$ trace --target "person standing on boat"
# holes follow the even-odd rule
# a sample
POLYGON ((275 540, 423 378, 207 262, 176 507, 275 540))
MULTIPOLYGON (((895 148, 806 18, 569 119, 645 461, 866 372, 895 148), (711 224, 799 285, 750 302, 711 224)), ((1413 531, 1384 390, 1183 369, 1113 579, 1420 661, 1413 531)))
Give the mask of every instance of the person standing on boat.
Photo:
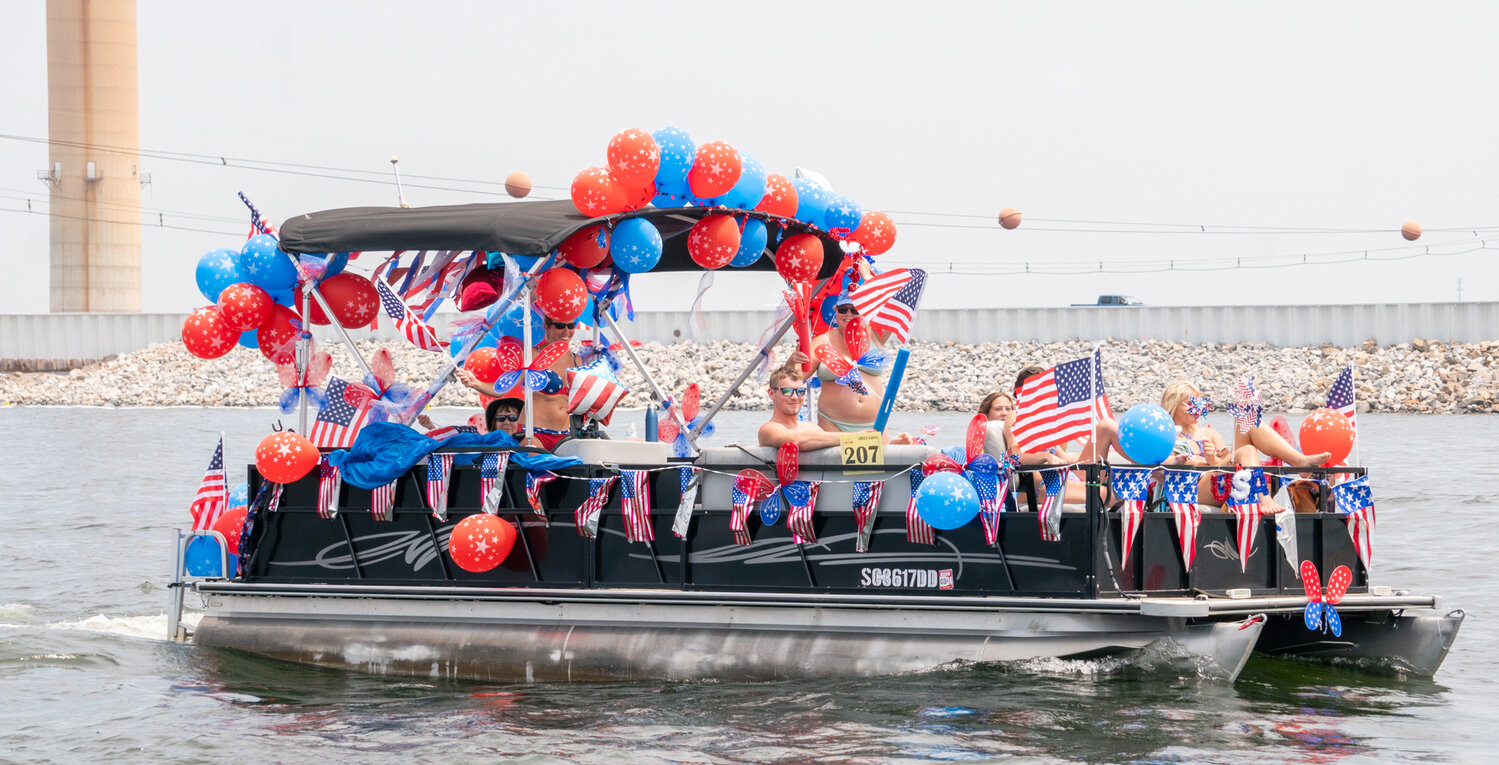
MULTIPOLYGON (((888 371, 882 349, 889 337, 888 333, 876 333, 867 322, 859 322, 866 337, 855 345, 873 349, 861 356, 852 354, 843 326, 860 313, 848 293, 844 292, 836 300, 834 320, 826 333, 816 336, 811 342, 814 358, 810 360, 811 372, 816 374, 821 382, 817 409, 819 426, 830 433, 853 433, 872 429, 879 412, 885 390, 885 377, 888 371), (853 381, 853 372, 847 378, 839 376, 816 358, 819 346, 828 346, 839 356, 849 360, 857 374, 857 386, 853 381)), ((888 439, 891 444, 913 444, 909 434, 899 433, 888 439)), ((791 358, 791 363, 807 363, 807 357, 799 351, 791 358)), ((866 280, 872 276, 866 263, 861 262, 859 267, 866 280)))
POLYGON ((806 358, 797 352, 786 365, 775 370, 770 377, 769 395, 772 405, 771 419, 759 428, 758 437, 759 445, 777 448, 787 442, 795 442, 800 450, 815 450, 839 445, 841 433, 828 431, 797 418, 808 393, 808 386, 801 373, 797 358, 806 358))
MULTIPOLYGON (((532 353, 557 342, 566 342, 568 349, 546 371, 548 379, 544 388, 532 396, 533 435, 545 449, 552 450, 562 441, 571 436, 570 416, 567 410, 568 400, 567 370, 583 363, 571 345, 577 326, 577 320, 565 322, 546 317, 543 337, 532 353)), ((465 370, 460 369, 456 372, 462 384, 484 395, 499 396, 493 386, 482 382, 465 370)))

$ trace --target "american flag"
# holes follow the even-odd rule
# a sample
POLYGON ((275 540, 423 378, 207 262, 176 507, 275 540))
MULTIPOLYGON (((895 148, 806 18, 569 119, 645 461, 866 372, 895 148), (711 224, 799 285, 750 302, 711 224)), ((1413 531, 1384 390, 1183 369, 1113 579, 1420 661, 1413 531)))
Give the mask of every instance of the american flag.
POLYGON ((868 482, 854 482, 852 490, 852 509, 855 517, 857 530, 856 547, 858 552, 867 552, 873 525, 873 519, 878 507, 884 484, 883 480, 868 482))
POLYGON ((1165 473, 1165 492, 1169 508, 1174 515, 1180 541, 1182 559, 1186 570, 1191 569, 1196 554, 1196 536, 1201 520, 1200 512, 1197 506, 1200 473, 1196 471, 1168 470, 1165 473))
POLYGON ((1353 366, 1351 365, 1341 370, 1329 393, 1326 406, 1342 414, 1348 418, 1356 434, 1356 415, 1355 398, 1353 382, 1353 366))
POLYGON ((547 516, 543 505, 541 493, 545 485, 556 479, 556 476, 545 470, 527 470, 525 482, 525 488, 528 502, 533 510, 534 514, 545 520, 547 516))
POLYGON ((696 497, 699 483, 695 480, 701 468, 683 466, 678 468, 680 496, 679 504, 672 528, 674 535, 680 539, 686 539, 689 528, 692 509, 696 501, 696 497))
MULTIPOLYGON (((911 328, 925 284, 927 273, 920 269, 909 269, 909 279, 882 307, 872 314, 860 311, 876 334, 891 333, 899 343, 905 343, 910 334, 911 328)), ((860 288, 861 293, 868 284, 860 288)))
POLYGON ((1017 450, 1024 453, 1031 453, 1062 445, 1073 439, 1090 436, 1095 420, 1113 417, 1104 387, 1101 371, 1101 352, 1096 349, 1092 356, 1060 364, 1027 380, 1020 389, 1013 429, 1017 450))
POLYGON ((918 489, 925 476, 921 466, 914 466, 909 470, 910 490, 910 496, 906 512, 906 529, 908 543, 935 545, 935 530, 921 518, 917 510, 916 501, 918 489))
POLYGON ((1039 510, 1039 520, 1042 540, 1051 542, 1060 541, 1060 524, 1065 495, 1065 486, 1070 477, 1070 471, 1065 469, 1041 470, 1041 476, 1045 489, 1045 498, 1039 510))
POLYGON ((193 520, 192 530, 197 531, 210 530, 219 517, 228 509, 228 496, 223 459, 223 440, 221 436, 189 510, 193 520))
POLYGON ((991 546, 997 543, 997 539, 1000 515, 1003 509, 1003 498, 998 489, 1000 483, 997 464, 990 460, 985 460, 989 467, 979 465, 966 471, 966 475, 975 488, 979 498, 981 523, 984 529, 986 541, 991 546))
POLYGON ((797 544, 810 543, 814 545, 817 541, 812 521, 812 516, 820 484, 816 482, 802 481, 798 480, 782 488, 789 507, 787 527, 791 530, 793 542, 797 544))
POLYGON ((390 521, 393 517, 393 508, 397 483, 398 479, 387 484, 374 488, 371 492, 371 513, 375 521, 390 521))
POLYGON ((602 478, 589 478, 589 495, 575 512, 575 521, 578 535, 591 538, 596 536, 600 514, 609 497, 609 493, 617 477, 613 476, 602 478))
POLYGON ((749 545, 752 541, 746 525, 749 513, 756 502, 749 494, 742 490, 737 480, 731 490, 731 499, 732 509, 730 519, 730 529, 734 544, 739 545, 749 545))
POLYGON ((1114 494, 1122 503, 1120 507, 1121 533, 1121 569, 1127 566, 1128 560, 1137 533, 1143 518, 1147 495, 1149 469, 1116 468, 1113 471, 1112 485, 1114 494))
POLYGON ((411 344, 428 351, 442 351, 442 346, 438 341, 434 331, 400 300, 382 280, 376 278, 375 283, 383 309, 395 322, 396 327, 411 344))
POLYGON ((1332 489, 1338 509, 1346 515, 1348 530, 1358 554, 1366 569, 1369 569, 1372 558, 1372 533, 1376 524, 1375 509, 1367 476, 1340 484, 1332 489))
POLYGON ((618 380, 609 359, 606 354, 601 353, 585 366, 569 368, 571 380, 568 396, 568 413, 581 414, 607 425, 614 409, 621 398, 629 392, 618 380))
POLYGON ((912 272, 906 269, 894 269, 875 275, 850 292, 849 296, 860 315, 873 317, 913 279, 912 272))
POLYGON ((454 455, 450 453, 430 453, 427 459, 426 469, 425 496, 434 517, 440 522, 446 522, 447 518, 448 492, 454 455))
POLYGON ((442 426, 426 432, 425 435, 429 438, 440 441, 461 433, 476 434, 480 431, 477 427, 469 425, 459 425, 457 426, 442 426))
POLYGON ((329 519, 337 517, 337 507, 341 481, 339 469, 328 461, 327 455, 321 455, 319 466, 319 479, 317 503, 317 513, 320 518, 329 519))
POLYGON ((1230 495, 1227 501, 1227 509, 1238 515, 1237 536, 1238 553, 1241 563, 1241 572, 1247 571, 1247 559, 1252 553, 1254 544, 1261 522, 1262 515, 1260 498, 1261 488, 1266 485, 1261 468, 1249 469, 1250 475, 1248 495, 1242 499, 1230 495))
POLYGON ((368 421, 369 411, 367 406, 357 407, 346 400, 345 394, 349 387, 347 381, 331 376, 324 392, 324 402, 310 431, 310 439, 317 448, 346 449, 353 444, 358 432, 368 421))
POLYGON ((480 490, 483 512, 493 515, 498 514, 499 505, 503 497, 504 479, 510 453, 491 453, 483 454, 480 463, 480 490))
POLYGON ((650 500, 648 486, 649 472, 642 470, 621 470, 622 482, 621 506, 625 519, 627 540, 631 542, 655 540, 649 513, 650 500))

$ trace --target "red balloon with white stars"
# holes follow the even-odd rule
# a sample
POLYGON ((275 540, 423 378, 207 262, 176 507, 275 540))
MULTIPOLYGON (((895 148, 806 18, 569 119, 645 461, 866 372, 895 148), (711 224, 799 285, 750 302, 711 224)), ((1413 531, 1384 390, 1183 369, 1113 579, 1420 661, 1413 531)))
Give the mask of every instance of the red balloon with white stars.
POLYGON ((731 215, 710 215, 700 220, 689 232, 687 247, 689 254, 694 262, 706 269, 716 269, 726 265, 733 260, 739 249, 741 234, 737 221, 731 215))
MULTIPOLYGON (((361 328, 370 324, 380 309, 379 295, 373 283, 363 276, 346 271, 323 280, 318 286, 318 291, 328 303, 334 317, 342 327, 350 329, 361 328)), ((309 311, 311 322, 316 325, 328 325, 330 320, 314 298, 309 311)))
POLYGON ((194 310, 184 322, 181 334, 183 343, 189 352, 201 359, 214 359, 224 356, 235 347, 239 333, 228 325, 218 306, 208 306, 194 310))
POLYGON ((1348 455, 1352 449, 1354 438, 1354 431, 1352 423, 1347 416, 1329 408, 1319 408, 1308 414, 1301 424, 1299 431, 1300 448, 1304 454, 1312 455, 1325 452, 1330 453, 1330 458, 1324 465, 1334 465, 1342 462, 1348 455))
POLYGON ((573 321, 581 315, 587 304, 588 292, 581 277, 571 269, 559 267, 550 269, 540 276, 536 285, 536 305, 548 319, 564 322, 573 321))
POLYGON ((502 562, 511 550, 516 537, 516 530, 512 524, 493 515, 476 514, 459 521, 452 530, 449 540, 449 553, 453 562, 465 571, 480 573, 492 570, 502 562))
POLYGON ((593 167, 582 171, 575 177, 570 188, 571 199, 582 214, 589 217, 597 217, 614 214, 624 210, 627 202, 625 188, 612 174, 607 168, 593 167))
POLYGON ((320 458, 318 450, 308 439, 292 431, 280 431, 266 436, 257 446, 255 454, 255 464, 261 476, 270 481, 285 484, 295 482, 311 471, 318 463, 320 458))
POLYGON ((592 268, 599 265, 609 253, 610 234, 603 225, 595 225, 583 229, 573 234, 563 241, 558 250, 560 258, 570 265, 580 268, 592 268))
POLYGON ((701 199, 705 199, 723 195, 732 189, 738 181, 742 172, 742 157, 730 144, 718 141, 703 144, 697 148, 694 163, 688 174, 688 185, 693 195, 701 199))
POLYGON ((480 347, 472 352, 465 360, 462 366, 482 382, 491 383, 495 381, 502 372, 496 349, 492 347, 480 347))
POLYGON ((295 340, 300 331, 301 318, 292 308, 278 304, 274 306, 270 318, 258 330, 257 338, 259 350, 263 356, 274 363, 280 363, 291 360, 295 354, 295 340))
POLYGON ((803 233, 791 236, 784 240, 776 250, 775 263, 777 272, 788 282, 802 282, 814 280, 822 267, 824 255, 822 242, 815 235, 803 233))
POLYGON ((881 255, 892 247, 896 238, 896 229, 892 219, 885 213, 878 211, 864 212, 859 226, 849 235, 849 239, 859 243, 868 255, 881 255))
POLYGON ((799 196, 793 184, 784 176, 770 172, 767 176, 765 193, 755 210, 783 217, 794 218, 799 202, 799 196))
POLYGON ((652 202, 658 193, 658 189, 654 181, 648 181, 645 185, 632 189, 626 188, 625 193, 627 201, 625 207, 626 211, 633 211, 644 207, 652 202))
POLYGON ((249 283, 236 283, 225 288, 220 294, 217 305, 227 326, 236 332, 243 332, 256 329, 268 319, 275 303, 268 293, 259 286, 249 283))
POLYGON ((212 525, 212 530, 224 536, 228 552, 232 555, 237 555, 242 534, 243 526, 248 510, 247 506, 239 506, 224 512, 212 525))
POLYGON ((660 165, 660 154, 658 145, 649 132, 636 128, 629 128, 615 135, 609 142, 607 153, 609 169, 617 180, 627 188, 637 189, 653 182, 660 165))

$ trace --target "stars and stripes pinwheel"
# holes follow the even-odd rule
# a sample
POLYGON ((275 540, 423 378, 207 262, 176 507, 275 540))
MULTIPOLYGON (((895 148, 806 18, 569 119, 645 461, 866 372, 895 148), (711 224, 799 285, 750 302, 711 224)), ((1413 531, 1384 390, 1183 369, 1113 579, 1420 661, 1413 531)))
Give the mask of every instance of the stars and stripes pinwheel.
POLYGON ((310 405, 320 409, 325 405, 325 401, 321 388, 328 378, 331 367, 331 355, 326 352, 312 353, 307 367, 299 377, 294 362, 287 360, 277 364, 277 372, 279 380, 285 389, 279 400, 280 411, 284 414, 291 414, 304 397, 310 405))
POLYGON ((1335 568, 1330 575, 1325 590, 1321 585, 1319 573, 1315 564, 1311 560, 1301 562, 1300 573, 1309 602, 1304 611, 1304 620, 1308 630, 1328 632, 1337 637, 1342 635, 1342 625, 1340 617, 1335 607, 1343 599, 1352 580, 1352 573, 1346 565, 1341 565, 1335 568))
POLYGON ((1190 396, 1187 405, 1187 413, 1191 415, 1196 419, 1200 420, 1213 410, 1213 405, 1211 399, 1206 396, 1190 396))
POLYGON ((1260 424, 1263 410, 1259 395, 1255 385, 1253 376, 1239 378, 1233 392, 1233 401, 1227 406, 1227 411, 1234 416, 1239 433, 1245 433, 1260 424))
POLYGON ((369 414, 368 420, 372 422, 389 421, 404 421, 420 400, 420 393, 411 386, 395 380, 394 367, 390 351, 384 347, 374 353, 371 359, 372 374, 366 374, 364 385, 348 384, 344 393, 345 401, 356 410, 368 409, 369 414))
MULTIPOLYGON (((687 438, 687 432, 682 430, 678 425, 671 411, 678 405, 670 400, 667 403, 667 416, 661 420, 658 426, 658 441, 672 444, 674 457, 691 457, 692 450, 687 438)), ((689 430, 697 428, 703 421, 703 417, 699 415, 700 405, 700 393, 698 383, 688 385, 682 396, 679 411, 683 422, 687 423, 689 430)), ((703 427, 701 436, 711 436, 715 430, 711 422, 703 427)))
POLYGON ((547 387, 549 379, 548 370, 569 349, 566 341, 553 342, 534 355, 530 364, 524 364, 522 344, 509 340, 497 346, 497 359, 501 372, 494 384, 495 390, 502 391, 509 390, 524 378, 524 386, 534 392, 544 391, 547 387))

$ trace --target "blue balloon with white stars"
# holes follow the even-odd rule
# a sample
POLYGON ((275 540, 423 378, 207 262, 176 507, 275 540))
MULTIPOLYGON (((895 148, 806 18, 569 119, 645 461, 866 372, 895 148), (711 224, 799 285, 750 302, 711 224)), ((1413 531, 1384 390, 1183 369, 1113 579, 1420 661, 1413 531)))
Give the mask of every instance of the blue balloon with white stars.
POLYGON ((757 218, 747 218, 744 222, 739 249, 729 265, 733 267, 744 268, 757 262, 763 255, 768 243, 768 231, 763 221, 757 218))
POLYGON ((821 226, 825 214, 831 200, 831 194, 820 185, 807 178, 796 178, 791 181, 798 195, 798 205, 795 218, 800 221, 816 226, 821 226))
POLYGON ((648 221, 638 218, 632 218, 620 222, 616 225, 611 238, 610 251, 616 268, 627 273, 640 273, 648 271, 655 267, 660 261, 663 243, 659 231, 648 221))
POLYGON ((958 528, 972 521, 979 513, 979 497, 973 485, 965 478, 958 474, 944 471, 925 478, 918 489, 916 497, 916 509, 922 520, 935 529, 948 530, 958 528))
POLYGON ((652 202, 654 206, 660 209, 667 209, 683 207, 689 204, 691 200, 691 194, 684 179, 680 185, 657 185, 657 193, 652 202))
POLYGON ((655 131, 651 134, 658 146, 660 154, 660 163, 655 179, 658 188, 686 188, 686 178, 695 160, 696 145, 687 132, 679 128, 668 126, 655 131))
POLYGON ((710 201, 711 204, 740 209, 753 209, 764 197, 768 175, 764 166, 756 157, 747 154, 742 156, 742 171, 739 179, 730 191, 710 201))
POLYGON ((1154 404, 1142 404, 1133 407, 1118 419, 1119 443, 1122 450, 1130 460, 1139 464, 1160 464, 1170 457, 1176 438, 1176 426, 1169 414, 1161 407, 1154 404))
POLYGON ((240 482, 231 489, 228 495, 229 508, 233 508, 248 505, 248 482, 240 482))
POLYGON ((851 232, 858 227, 862 217, 862 211, 857 202, 844 195, 833 195, 823 217, 823 229, 829 231, 840 228, 851 232))
POLYGON ((221 292, 230 285, 246 281, 239 269, 239 253, 230 249, 222 248, 205 253, 197 263, 195 275, 197 285, 202 295, 210 302, 216 302, 221 292))
POLYGON ((191 539, 184 553, 184 564, 187 575, 198 577, 223 577, 223 566, 222 549, 217 539, 210 536, 196 536, 191 539))
POLYGON ((273 295, 293 288, 297 280, 297 270, 290 256, 279 250, 276 238, 265 233, 248 239, 241 250, 239 258, 239 270, 243 274, 244 280, 261 287, 273 295))
MULTIPOLYGON (((542 314, 534 308, 528 311, 522 304, 517 303, 510 306, 495 324, 488 334, 495 339, 505 337, 524 338, 526 316, 528 312, 532 333, 531 337, 533 344, 541 342, 544 336, 545 326, 542 314)), ((480 347, 487 345, 493 346, 495 343, 481 341, 480 347)))

